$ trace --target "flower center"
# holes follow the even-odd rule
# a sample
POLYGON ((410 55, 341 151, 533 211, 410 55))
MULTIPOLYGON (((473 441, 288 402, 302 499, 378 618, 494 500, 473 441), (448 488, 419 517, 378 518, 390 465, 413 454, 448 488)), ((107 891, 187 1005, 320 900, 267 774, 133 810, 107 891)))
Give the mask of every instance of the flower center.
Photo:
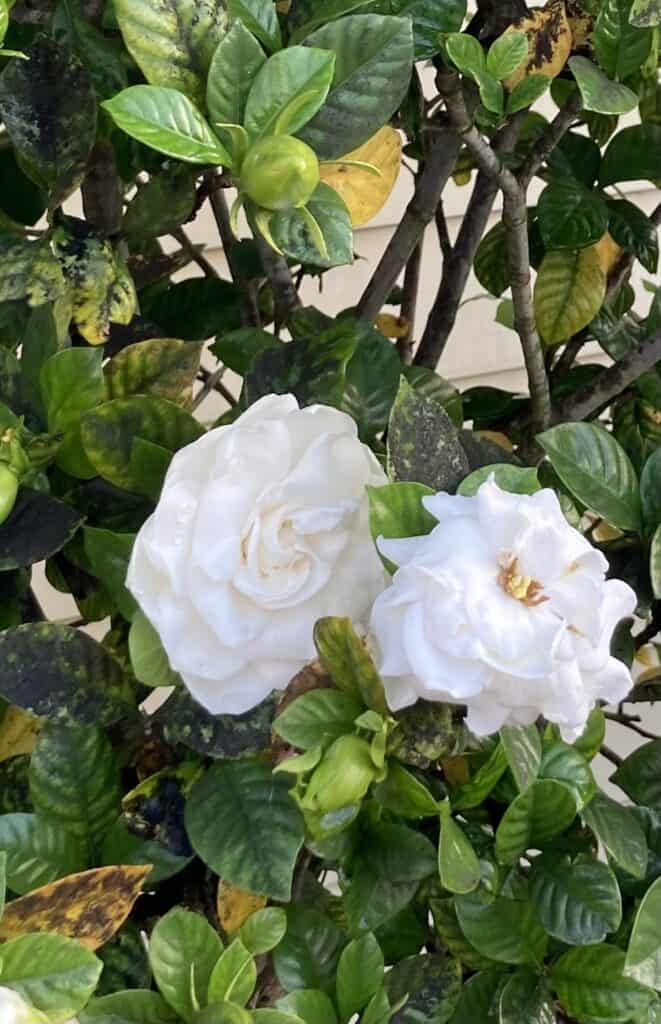
POLYGON ((500 571, 498 575, 498 582, 502 589, 510 596, 529 607, 534 607, 548 600, 543 594, 543 585, 529 576, 520 574, 518 570, 518 559, 510 553, 501 553, 498 560, 500 567, 500 571))

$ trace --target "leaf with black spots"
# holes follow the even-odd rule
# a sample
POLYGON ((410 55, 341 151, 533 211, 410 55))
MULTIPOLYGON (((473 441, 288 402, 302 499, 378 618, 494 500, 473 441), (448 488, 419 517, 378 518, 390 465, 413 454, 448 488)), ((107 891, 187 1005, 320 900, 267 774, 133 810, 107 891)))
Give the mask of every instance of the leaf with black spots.
POLYGON ((84 520, 80 512, 70 505, 42 492, 23 487, 19 491, 16 502, 9 517, 0 527, 0 571, 26 567, 49 558, 69 541, 84 520))

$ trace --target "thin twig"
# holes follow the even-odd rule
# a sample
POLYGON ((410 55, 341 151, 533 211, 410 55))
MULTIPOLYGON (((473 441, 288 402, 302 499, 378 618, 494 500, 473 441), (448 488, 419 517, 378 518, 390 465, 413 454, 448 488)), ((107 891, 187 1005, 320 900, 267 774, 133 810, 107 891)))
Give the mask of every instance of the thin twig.
POLYGON ((648 739, 656 740, 660 738, 659 736, 637 724, 640 720, 639 716, 630 716, 623 713, 608 712, 604 712, 604 716, 608 721, 612 721, 622 725, 627 728, 633 731, 642 737, 648 739))
POLYGON ((227 369, 224 365, 211 372, 201 369, 200 374, 204 380, 203 386, 194 398, 191 407, 192 412, 198 408, 207 396, 213 391, 217 391, 228 403, 232 408, 238 404, 236 398, 222 382, 221 378, 223 377, 227 369))
POLYGON ((581 350, 589 339, 589 331, 583 330, 569 340, 553 367, 551 371, 551 381, 554 383, 566 374, 571 368, 581 350))
POLYGON ((205 176, 210 204, 233 281, 243 294, 244 299, 242 319, 247 326, 260 326, 260 318, 255 283, 247 282, 243 279, 234 254, 233 248, 236 241, 231 226, 229 212, 223 188, 218 187, 219 177, 215 171, 209 171, 205 176))
POLYGON ((262 264, 266 275, 271 285, 274 301, 276 326, 286 324, 292 313, 301 308, 302 304, 290 270, 284 257, 275 252, 263 238, 257 236, 256 241, 262 264))
POLYGON ((600 752, 602 756, 618 767, 623 763, 623 758, 605 744, 602 744, 600 748, 600 752))
POLYGON ((582 106, 581 97, 577 90, 571 94, 566 103, 547 127, 536 144, 531 151, 518 174, 519 183, 524 192, 528 188, 534 176, 556 147, 568 130, 572 127, 582 106))
POLYGON ((453 249, 449 234, 448 227, 442 200, 438 203, 435 213, 435 221, 439 244, 444 261, 451 256, 453 249))
POLYGON ((403 364, 407 365, 411 363, 413 352, 415 321, 419 289, 423 247, 423 240, 420 240, 414 250, 407 264, 404 278, 402 299, 400 310, 402 320, 406 323, 407 331, 406 335, 397 341, 397 349, 403 364))
POLYGON ((180 244, 182 248, 205 274, 207 277, 219 277, 218 272, 193 243, 182 227, 178 228, 170 234, 180 244))

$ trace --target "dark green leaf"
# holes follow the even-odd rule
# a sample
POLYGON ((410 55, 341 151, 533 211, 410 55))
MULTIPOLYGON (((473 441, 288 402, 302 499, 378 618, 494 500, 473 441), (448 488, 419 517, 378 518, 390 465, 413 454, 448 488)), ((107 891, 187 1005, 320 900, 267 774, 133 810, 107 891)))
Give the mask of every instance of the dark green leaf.
POLYGON ((534 782, 511 803, 502 818, 496 832, 496 854, 501 863, 512 865, 518 862, 519 857, 531 848, 542 849, 554 838, 567 829, 574 819, 578 810, 576 798, 573 789, 564 783, 549 778, 534 782))
POLYGON ((647 529, 652 533, 661 523, 661 449, 656 449, 645 462, 641 475, 640 486, 641 499, 643 508, 643 516, 647 529))
POLYGON ((510 769, 521 792, 535 781, 539 772, 542 755, 541 737, 536 725, 526 726, 505 726, 500 731, 500 738, 506 753, 510 769))
POLYGON ((539 777, 564 782, 573 789, 580 809, 592 799, 596 791, 596 783, 590 767, 584 757, 577 748, 558 741, 545 747, 542 756, 539 772, 539 777))
POLYGON ((196 702, 185 689, 181 688, 175 692, 159 710, 157 716, 170 742, 177 742, 203 755, 215 758, 229 759, 256 755, 269 747, 275 707, 275 702, 271 697, 243 715, 212 715, 196 702))
POLYGON ((120 817, 111 827, 104 838, 100 854, 100 863, 104 865, 126 864, 137 865, 151 865, 152 869, 146 880, 146 885, 152 885, 167 879, 183 870, 190 862, 192 857, 174 853, 158 839, 144 839, 135 834, 126 825, 124 819, 120 817))
POLYGON ((293 700, 274 721, 274 731, 292 746, 305 750, 330 741, 353 730, 355 720, 363 710, 363 704, 348 693, 334 689, 322 688, 305 693, 293 700))
POLYGON ((531 903, 526 899, 515 899, 504 896, 495 897, 483 889, 473 893, 457 897, 455 902, 459 923, 467 939, 479 952, 493 960, 513 964, 522 964, 539 962, 544 954, 547 938, 531 903))
POLYGON ((652 992, 634 980, 624 975, 625 953, 615 947, 603 944, 584 948, 573 949, 563 955, 551 968, 551 982, 557 993, 564 1009, 571 1015, 583 1019, 625 1020, 643 1015, 652 1000, 652 992))
POLYGON ((654 275, 657 271, 659 259, 658 230, 648 216, 638 207, 626 200, 609 200, 607 204, 609 216, 609 231, 614 240, 623 248, 634 255, 645 269, 654 275))
POLYGON ((334 159, 358 147, 386 123, 400 104, 409 85, 413 55, 412 25, 408 18, 382 17, 376 14, 356 14, 339 19, 319 29, 305 40, 306 45, 334 51, 336 57, 334 77, 325 105, 306 126, 301 136, 315 151, 321 159, 334 159))
POLYGON ((255 36, 270 50, 278 50, 282 45, 280 28, 275 5, 272 0, 227 0, 227 9, 232 16, 241 20, 246 27, 255 36))
POLYGON ((243 125, 247 98, 256 75, 266 60, 264 52, 252 33, 245 26, 241 20, 237 20, 218 45, 211 63, 207 84, 207 105, 211 123, 215 126, 219 123, 243 125))
POLYGON ((173 284, 163 294, 158 296, 148 307, 149 318, 158 324, 169 337, 192 341, 200 341, 239 327, 241 322, 239 293, 228 281, 212 278, 193 278, 173 284))
POLYGON ((598 62, 608 75, 619 80, 624 79, 638 71, 648 56, 652 43, 652 33, 647 29, 637 28, 628 20, 633 0, 605 0, 596 19, 593 37, 593 45, 598 62))
POLYGON ((474 267, 475 274, 480 284, 492 295, 499 298, 509 286, 510 278, 507 258, 505 228, 502 221, 492 227, 484 236, 479 245, 475 256, 474 267))
POLYGON ((542 923, 550 936, 570 945, 584 946, 604 941, 608 933, 618 931, 622 916, 622 902, 616 878, 608 866, 598 862, 578 862, 572 865, 568 858, 547 855, 535 858, 530 878, 530 895, 542 923))
POLYGON ((637 95, 628 87, 613 81, 605 74, 588 58, 581 56, 574 56, 569 58, 569 66, 575 77, 583 102, 586 111, 593 111, 598 115, 621 115, 634 109, 638 101, 637 95))
POLYGON ((133 240, 140 240, 154 238, 173 232, 189 219, 193 211, 196 197, 194 175, 187 167, 183 173, 153 175, 147 183, 141 185, 136 194, 129 202, 122 221, 122 233, 133 240))
POLYGON ((466 0, 426 0, 375 0, 370 9, 378 13, 412 18, 416 60, 432 57, 441 50, 441 34, 457 32, 461 29, 466 13, 466 0))
POLYGON ((47 201, 45 193, 28 178, 24 174, 17 160, 15 152, 11 146, 0 152, 0 176, 3 183, 2 194, 0 198, 0 209, 15 222, 27 225, 34 225, 39 219, 46 209, 47 201))
POLYGON ((454 491, 469 469, 468 461, 455 429, 445 411, 438 403, 417 394, 411 386, 402 378, 396 400, 393 405, 388 428, 388 459, 389 475, 396 481, 413 481, 425 484, 435 490, 454 491))
POLYGON ((650 551, 650 576, 654 595, 657 599, 661 599, 661 523, 656 531, 652 540, 650 551))
POLYGON ((611 141, 604 155, 599 177, 600 186, 604 186, 618 182, 642 179, 655 179, 658 175, 658 169, 661 162, 661 126, 650 122, 621 129, 611 141))
POLYGON ((449 892, 461 894, 472 892, 480 884, 480 864, 469 839, 459 824, 447 813, 441 813, 441 820, 438 861, 441 883, 449 892))
POLYGON ((307 209, 314 217, 323 235, 327 249, 327 256, 322 256, 310 233, 307 223, 299 210, 282 211, 274 215, 271 222, 271 230, 277 245, 291 258, 304 264, 329 267, 353 263, 353 236, 350 213, 342 197, 333 188, 321 181, 307 204, 307 209))
POLYGON ((390 411, 398 390, 401 370, 401 361, 393 343, 372 326, 356 320, 353 325, 358 337, 356 349, 347 366, 345 389, 342 408, 354 418, 358 424, 360 437, 368 443, 386 428, 390 411))
POLYGON ((545 980, 540 974, 530 970, 524 969, 514 974, 505 984, 500 996, 500 1011, 499 1024, 556 1024, 556 1017, 552 999, 545 980))
POLYGON ((502 984, 502 972, 494 970, 487 970, 479 973, 470 978, 462 988, 455 1013, 451 1020, 451 1024, 495 1024, 498 1020, 497 1012, 498 1008, 497 996, 502 984))
POLYGON ((650 887, 643 898, 636 914, 626 954, 625 974, 644 985, 657 990, 661 989, 661 931, 659 923, 661 919, 661 879, 657 879, 650 887))
POLYGON ((384 781, 374 788, 372 792, 376 799, 391 812, 403 818, 420 818, 436 816, 438 812, 438 803, 427 787, 397 761, 392 757, 388 762, 388 773, 384 781))
POLYGON ((645 878, 648 855, 647 843, 644 832, 629 809, 625 807, 599 792, 581 813, 585 825, 590 828, 612 859, 625 871, 637 878, 645 878))
POLYGON ((6 878, 9 889, 17 894, 22 895, 65 876, 82 870, 88 866, 85 848, 78 839, 62 828, 29 813, 11 813, 0 816, 0 848, 7 853, 6 878))
POLYGON ((619 786, 635 803, 650 807, 657 810, 661 810, 661 740, 654 740, 643 744, 625 759, 611 778, 612 782, 619 786))
POLYGON ((286 992, 292 992, 299 989, 319 989, 323 991, 332 991, 335 981, 336 970, 341 948, 344 943, 343 933, 335 923, 318 911, 300 906, 291 906, 287 912, 287 930, 284 938, 275 951, 273 956, 277 977, 286 992))
POLYGON ((246 327, 227 332, 223 332, 210 347, 215 356, 230 369, 243 376, 247 373, 253 360, 267 348, 278 348, 282 344, 274 335, 260 329, 251 327, 246 327))
POLYGON ((83 517, 71 506, 42 492, 23 487, 19 492, 11 514, 0 527, 0 572, 32 565, 50 557, 69 541, 83 521, 83 517))
POLYGON ((496 785, 508 767, 508 761, 504 746, 500 742, 488 759, 469 781, 456 789, 451 795, 453 809, 466 810, 477 806, 482 803, 496 785))
POLYGON ((366 1005, 382 984, 384 969, 384 961, 383 954, 374 936, 369 933, 362 937, 349 942, 342 952, 338 964, 336 981, 338 1005, 342 1019, 347 1021, 364 1009, 366 1005))
POLYGON ((225 880, 241 888, 285 901, 290 899, 292 876, 297 855, 303 840, 303 820, 288 791, 289 781, 281 775, 273 775, 268 764, 250 760, 213 765, 194 786, 186 804, 186 827, 192 845, 203 861, 225 880))
POLYGON ((547 159, 547 166, 556 180, 563 181, 569 176, 575 179, 590 190, 598 176, 601 159, 601 154, 598 146, 593 140, 576 132, 568 132, 562 139, 547 159))
POLYGON ((33 713, 63 724, 74 721, 86 724, 109 725, 132 711, 130 689, 119 664, 103 647, 89 636, 68 626, 46 623, 20 625, 0 633, 0 658, 3 665, 0 694, 8 700, 33 713))
POLYGON ((608 208, 598 194, 588 191, 578 183, 570 181, 552 183, 546 187, 539 200, 537 209, 540 228, 545 246, 549 249, 579 249, 596 243, 608 229, 609 221, 608 208))

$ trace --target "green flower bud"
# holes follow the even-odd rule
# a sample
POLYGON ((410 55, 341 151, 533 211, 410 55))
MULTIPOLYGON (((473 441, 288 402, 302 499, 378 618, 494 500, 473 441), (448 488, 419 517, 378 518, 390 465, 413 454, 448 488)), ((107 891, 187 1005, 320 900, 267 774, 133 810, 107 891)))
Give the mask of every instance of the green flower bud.
POLYGON ((377 771, 370 754, 370 744, 365 740, 353 735, 345 735, 337 739, 327 751, 321 763, 315 770, 308 784, 302 807, 307 810, 326 813, 360 802, 367 792, 376 775, 377 771))
POLYGON ((240 192, 260 207, 273 211, 305 206, 319 183, 319 164, 316 154, 308 145, 290 135, 267 137, 256 142, 249 150, 241 167, 240 192))
POLYGON ((14 506, 19 486, 18 480, 14 472, 10 469, 8 465, 0 463, 0 524, 2 524, 9 516, 14 506))

